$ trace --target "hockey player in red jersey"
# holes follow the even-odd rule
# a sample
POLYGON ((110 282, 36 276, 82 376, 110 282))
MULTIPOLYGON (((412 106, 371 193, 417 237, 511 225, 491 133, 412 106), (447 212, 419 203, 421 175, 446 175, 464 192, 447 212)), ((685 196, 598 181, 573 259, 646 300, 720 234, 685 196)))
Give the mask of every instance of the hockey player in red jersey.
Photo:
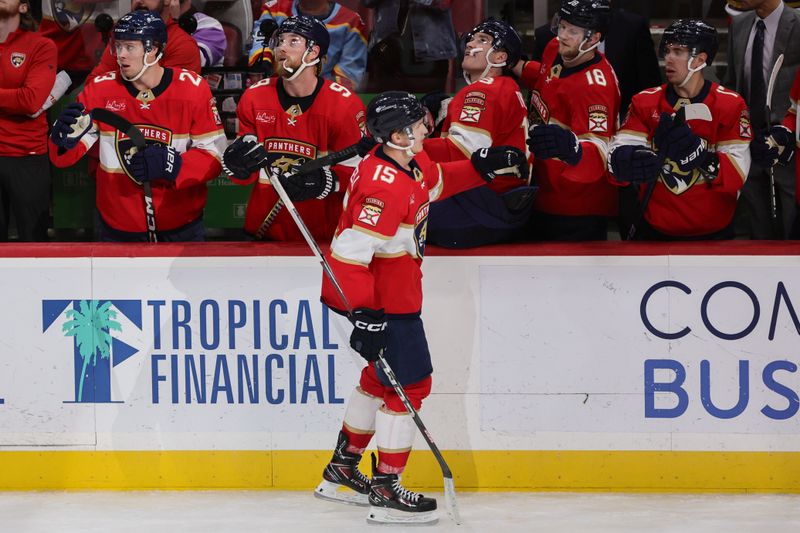
POLYGON ((49 151, 51 160, 56 166, 65 167, 74 164, 99 140, 100 164, 97 173, 96 197, 99 216, 99 237, 105 241, 148 241, 143 182, 151 182, 158 241, 195 241, 204 239, 202 216, 207 194, 206 182, 218 176, 221 169, 220 160, 225 141, 219 117, 208 84, 197 74, 188 70, 164 68, 158 63, 167 39, 166 27, 156 12, 134 11, 123 16, 114 27, 112 44, 119 65, 117 71, 90 78, 75 103, 67 106, 52 128, 49 151), (87 110, 101 108, 115 112, 137 126, 146 138, 148 147, 141 151, 135 151, 129 138, 109 125, 91 120, 87 110))
POLYGON ((640 184, 640 198, 645 209, 634 236, 640 240, 701 240, 734 238, 733 221, 738 193, 745 181, 751 162, 749 145, 752 137, 748 108, 740 95, 704 78, 702 69, 712 63, 718 48, 718 37, 715 28, 701 20, 677 20, 665 30, 659 50, 665 61, 666 84, 643 91, 633 97, 627 119, 612 142, 609 169, 619 182, 640 184), (704 104, 710 112, 711 121, 687 118, 685 123, 674 119, 675 111, 686 104, 704 104))
POLYGON ((369 362, 350 398, 333 457, 315 494, 323 498, 371 506, 368 521, 414 523, 435 522, 436 501, 405 489, 399 484, 416 434, 415 423, 383 373, 375 365, 379 353, 384 355, 417 411, 431 390, 432 363, 420 315, 422 302, 421 267, 425 248, 427 219, 430 203, 470 188, 480 186, 511 167, 524 180, 528 164, 520 151, 507 147, 480 149, 477 156, 482 159, 480 178, 463 171, 470 161, 440 165, 433 163, 421 149, 427 129, 424 123, 425 111, 417 99, 407 92, 391 91, 378 95, 367 108, 367 126, 379 145, 366 155, 350 178, 345 205, 327 259, 348 303, 343 302, 330 279, 323 278, 322 300, 336 312, 348 315, 354 327, 349 344, 369 362), (373 455, 371 481, 358 470, 358 463, 374 433, 378 451, 377 460, 373 455), (449 171, 460 166, 462 171, 449 171))
MULTIPOLYGON (((509 67, 520 60, 522 44, 520 37, 512 26, 501 20, 489 19, 480 23, 467 34, 462 68, 468 85, 459 91, 449 102, 441 131, 441 137, 427 139, 424 144, 425 152, 436 162, 467 160, 479 149, 503 145, 512 146, 525 153, 528 126, 527 111, 522 93, 509 67)), ((449 247, 467 247, 512 240, 527 221, 535 189, 522 183, 514 176, 506 176, 494 180, 491 184, 465 192, 431 206, 428 234, 428 242, 449 247)))
POLYGON ((313 17, 298 16, 285 19, 273 37, 278 77, 264 79, 245 91, 237 107, 240 137, 224 152, 225 169, 235 182, 244 185, 256 182, 247 205, 244 231, 255 238, 279 241, 299 241, 302 237, 267 179, 259 176, 258 170, 266 164, 265 171, 280 173, 285 187, 294 200, 301 200, 297 208, 315 238, 327 242, 332 236, 342 208, 342 192, 334 192, 338 182, 348 178, 357 160, 351 159, 331 169, 327 167, 302 176, 286 177, 292 167, 357 143, 365 130, 365 109, 359 97, 345 87, 320 77, 320 62, 324 59, 329 43, 329 36, 325 25, 313 17), (305 186, 300 190, 296 184, 300 182, 305 186))
MULTIPOLYGON (((754 162, 765 168, 769 168, 777 164, 784 165, 789 165, 795 152, 796 145, 800 145, 800 125, 798 121, 798 107, 800 100, 800 71, 795 77, 790 93, 790 105, 784 118, 782 125, 775 125, 765 131, 756 132, 755 136, 751 144, 751 152, 754 162)), ((789 232, 789 239, 800 239, 800 166, 796 164, 796 184, 795 191, 796 213, 794 223, 789 232)))
POLYGON ((532 123, 528 143, 534 158, 533 173, 539 186, 527 237, 536 240, 606 240, 608 218, 617 214, 618 190, 607 178, 607 156, 610 140, 616 130, 620 99, 616 75, 607 60, 597 49, 606 32, 610 13, 610 0, 563 0, 554 22, 554 32, 558 36, 545 47, 541 63, 531 61, 517 67, 521 72, 522 83, 531 90, 532 123))

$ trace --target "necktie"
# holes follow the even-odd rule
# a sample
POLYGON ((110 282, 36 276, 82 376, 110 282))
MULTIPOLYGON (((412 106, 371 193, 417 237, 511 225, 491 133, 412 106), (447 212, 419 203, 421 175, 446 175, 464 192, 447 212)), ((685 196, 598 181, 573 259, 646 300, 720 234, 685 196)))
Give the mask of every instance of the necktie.
POLYGON ((765 23, 759 19, 756 25, 756 31, 752 47, 750 82, 750 99, 749 103, 753 126, 757 129, 763 129, 769 117, 765 117, 766 95, 766 86, 763 74, 763 66, 765 23))

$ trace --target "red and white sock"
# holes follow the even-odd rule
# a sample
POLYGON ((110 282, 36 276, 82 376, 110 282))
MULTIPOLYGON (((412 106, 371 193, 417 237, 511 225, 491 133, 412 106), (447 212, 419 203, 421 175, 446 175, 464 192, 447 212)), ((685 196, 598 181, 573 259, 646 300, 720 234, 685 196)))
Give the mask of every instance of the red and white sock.
POLYGON ((368 445, 375 431, 376 413, 383 403, 383 399, 371 395, 363 391, 360 387, 356 387, 353 391, 347 405, 342 430, 348 437, 348 445, 346 451, 352 453, 362 454, 368 445))

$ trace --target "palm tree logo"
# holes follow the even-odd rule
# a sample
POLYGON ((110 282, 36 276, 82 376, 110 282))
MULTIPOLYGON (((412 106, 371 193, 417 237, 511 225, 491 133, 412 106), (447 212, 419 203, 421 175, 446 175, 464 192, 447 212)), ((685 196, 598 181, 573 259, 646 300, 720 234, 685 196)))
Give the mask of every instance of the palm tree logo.
POLYGON ((72 337, 74 368, 74 399, 66 403, 111 403, 111 369, 122 363, 133 355, 139 352, 139 348, 129 345, 112 334, 122 332, 122 324, 117 319, 120 314, 137 328, 142 330, 142 306, 140 300, 99 300, 83 299, 79 300, 42 300, 43 333, 61 317, 66 318, 60 327, 64 337, 72 337))
POLYGON ((121 331, 121 324, 115 320, 117 313, 112 309, 110 301, 101 302, 97 300, 79 300, 79 310, 73 309, 67 310, 65 314, 69 320, 61 326, 65 336, 71 336, 75 338, 75 345, 82 360, 82 365, 75 402, 83 402, 83 390, 88 365, 97 366, 98 356, 102 359, 109 360, 111 348, 111 331, 121 331))

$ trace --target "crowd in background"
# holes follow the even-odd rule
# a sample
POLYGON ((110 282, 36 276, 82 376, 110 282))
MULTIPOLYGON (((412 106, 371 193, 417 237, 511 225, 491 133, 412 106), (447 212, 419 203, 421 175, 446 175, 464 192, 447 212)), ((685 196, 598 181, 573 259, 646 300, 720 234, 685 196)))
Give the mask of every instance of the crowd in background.
MULTIPOLYGON (((270 39, 279 25, 292 15, 308 15, 326 24, 330 38, 320 75, 351 92, 372 93, 398 88, 422 95, 435 136, 447 122, 447 105, 455 88, 465 85, 460 81, 453 82, 466 46, 453 29, 452 12, 456 3, 449 0, 361 0, 361 6, 372 9, 369 29, 356 11, 329 0, 250 0, 254 23, 249 36, 219 14, 240 2, 195 2, 188 0, 141 0, 102 2, 33 2, 29 0, 0 0, 0 165, 0 240, 8 240, 13 225, 19 241, 46 241, 51 224, 51 186, 47 141, 53 116, 47 122, 48 108, 63 98, 74 98, 85 80, 119 68, 108 41, 114 24, 129 10, 145 9, 157 12, 164 21, 168 37, 160 65, 202 73, 214 92, 245 72, 246 79, 233 80, 242 89, 275 74, 275 60, 270 39), (20 30, 8 31, 10 21, 16 14, 20 30)), ((730 22, 727 77, 722 85, 742 95, 749 106, 754 130, 767 130, 782 123, 794 102, 789 94, 800 60, 800 19, 791 3, 778 0, 729 0, 726 7, 730 22), (754 85, 753 69, 761 67, 765 85, 778 50, 784 55, 771 102, 765 102, 764 88, 754 85), (771 115, 765 118, 763 108, 769 104, 771 115), (754 46, 764 59, 755 60, 754 46)), ((794 159, 774 166, 753 163, 738 199, 734 230, 725 235, 759 239, 798 238, 796 172, 794 159)), ((623 122, 634 94, 662 83, 662 73, 646 17, 620 8, 615 4, 599 49, 614 69, 622 99, 611 121, 623 122)), ((615 197, 604 217, 600 239, 630 236, 629 228, 641 221, 642 186, 628 183, 614 188, 615 197)), ((463 246, 520 240, 541 240, 535 231, 503 233, 503 238, 460 242, 450 237, 442 217, 458 216, 452 209, 436 214, 442 238, 436 244, 463 246)), ((217 103, 227 138, 232 141, 240 132, 235 112, 239 94, 217 103)), ((521 51, 524 58, 540 61, 549 41, 554 38, 550 23, 536 29, 534 49, 521 51)), ((528 189, 504 201, 530 207, 534 190, 528 189)), ((98 157, 89 152, 89 174, 97 172, 98 157)), ((535 165, 530 186, 536 188, 537 178, 535 165)), ((528 229, 542 220, 526 221, 528 229)), ((497 227, 498 235, 509 228, 497 227)))

